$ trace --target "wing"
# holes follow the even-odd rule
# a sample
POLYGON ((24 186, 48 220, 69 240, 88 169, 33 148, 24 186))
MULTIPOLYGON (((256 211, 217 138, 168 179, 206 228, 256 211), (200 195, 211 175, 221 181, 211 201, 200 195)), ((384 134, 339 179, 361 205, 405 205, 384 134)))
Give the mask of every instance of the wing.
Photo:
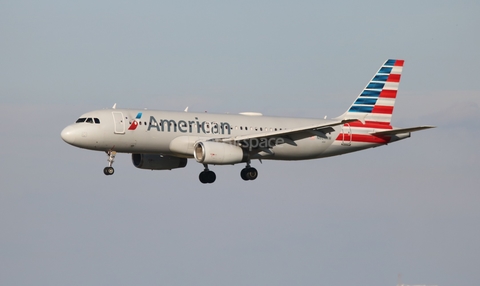
POLYGON ((248 140, 262 138, 269 138, 274 137, 287 136, 295 134, 308 132, 314 135, 320 133, 318 132, 326 133, 334 131, 333 126, 341 125, 359 120, 357 119, 345 119, 341 120, 331 121, 324 124, 314 125, 285 130, 282 130, 270 132, 255 134, 243 135, 231 137, 217 139, 216 141, 230 143, 248 140))

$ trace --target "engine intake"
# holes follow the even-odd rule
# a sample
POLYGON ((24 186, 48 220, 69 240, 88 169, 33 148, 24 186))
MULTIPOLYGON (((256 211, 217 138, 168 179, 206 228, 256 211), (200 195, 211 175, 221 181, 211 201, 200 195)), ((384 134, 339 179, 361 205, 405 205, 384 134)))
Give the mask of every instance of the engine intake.
POLYGON ((134 166, 141 169, 160 170, 168 170, 185 167, 187 164, 187 158, 182 158, 170 156, 154 154, 132 154, 132 161, 134 166))
POLYGON ((220 165, 241 163, 246 161, 246 155, 244 151, 241 147, 224 143, 218 142, 205 141, 196 143, 194 147, 194 156, 197 162, 205 164, 209 164, 220 165))

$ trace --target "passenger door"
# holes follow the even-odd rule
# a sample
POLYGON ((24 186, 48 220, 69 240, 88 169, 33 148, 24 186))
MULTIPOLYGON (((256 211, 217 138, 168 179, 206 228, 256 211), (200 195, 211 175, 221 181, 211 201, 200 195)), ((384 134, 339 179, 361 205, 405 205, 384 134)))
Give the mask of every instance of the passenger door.
POLYGON ((342 145, 347 146, 351 146, 352 137, 351 128, 349 124, 347 122, 342 128, 342 145))
POLYGON ((112 112, 113 117, 114 121, 114 133, 117 134, 125 134, 125 120, 122 112, 112 112))

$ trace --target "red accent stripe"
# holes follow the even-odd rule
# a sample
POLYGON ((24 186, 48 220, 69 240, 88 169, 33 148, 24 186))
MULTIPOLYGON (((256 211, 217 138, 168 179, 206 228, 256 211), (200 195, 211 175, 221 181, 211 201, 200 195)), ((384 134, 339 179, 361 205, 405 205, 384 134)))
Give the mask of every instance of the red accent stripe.
POLYGON ((365 121, 365 124, 359 121, 356 121, 349 123, 350 128, 351 127, 361 127, 365 128, 382 129, 393 129, 389 122, 370 121, 365 121))
POLYGON ((400 82, 400 79, 401 75, 399 74, 390 74, 387 80, 387 82, 400 82))
POLYGON ((393 112, 393 106, 383 106, 375 105, 372 111, 372 113, 390 114, 394 113, 393 112))
POLYGON ((381 98, 396 98, 397 90, 384 90, 386 89, 382 90, 379 96, 381 98))
POLYGON ((393 65, 396 66, 402 66, 402 68, 404 64, 404 60, 396 60, 395 64, 393 65))
MULTIPOLYGON (((382 136, 383 137, 364 134, 352 134, 351 142, 372 143, 381 144, 385 144, 390 142, 390 137, 382 136)), ((337 136, 336 141, 339 141, 350 142, 350 135, 348 134, 343 134, 341 133, 337 136)))

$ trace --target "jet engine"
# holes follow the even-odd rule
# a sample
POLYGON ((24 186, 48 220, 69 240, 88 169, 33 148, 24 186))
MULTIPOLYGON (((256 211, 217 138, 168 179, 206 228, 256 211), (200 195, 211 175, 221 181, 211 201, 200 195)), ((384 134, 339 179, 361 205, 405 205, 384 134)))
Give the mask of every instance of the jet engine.
POLYGON ((244 151, 241 147, 234 145, 218 142, 205 141, 203 142, 197 142, 194 147, 194 156, 197 162, 205 164, 223 165, 228 164, 233 164, 247 161, 246 155, 244 151))
POLYGON ((134 166, 141 169, 160 170, 168 170, 185 167, 187 164, 187 158, 181 158, 170 156, 154 154, 132 154, 132 161, 134 166))

